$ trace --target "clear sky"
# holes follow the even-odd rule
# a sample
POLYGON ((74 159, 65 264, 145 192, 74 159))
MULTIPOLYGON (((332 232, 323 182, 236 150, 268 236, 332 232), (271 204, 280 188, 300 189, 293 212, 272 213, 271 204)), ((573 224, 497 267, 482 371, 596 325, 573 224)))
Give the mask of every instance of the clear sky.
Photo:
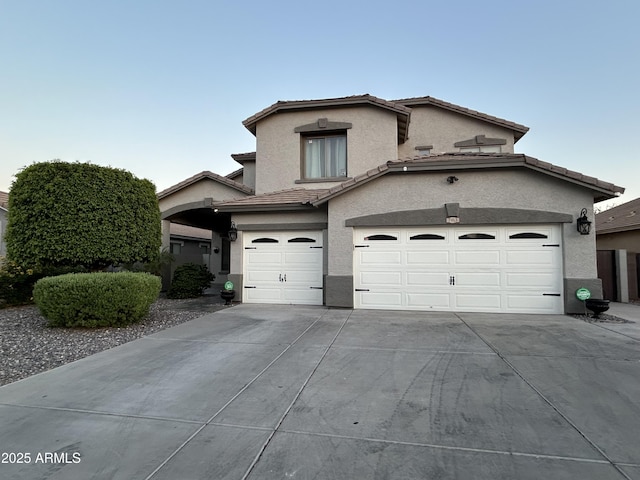
POLYGON ((304 1, 128 0, 0 0, 0 190, 8 191, 16 171, 32 163, 54 159, 86 162, 126 169, 138 177, 151 179, 159 191, 206 169, 224 175, 240 167, 229 154, 255 151, 255 139, 240 122, 278 100, 315 99, 368 93, 387 99, 427 95, 529 126, 531 130, 516 145, 516 151, 628 188, 617 204, 640 197, 640 156, 637 143, 640 133, 640 0, 487 0, 304 1))

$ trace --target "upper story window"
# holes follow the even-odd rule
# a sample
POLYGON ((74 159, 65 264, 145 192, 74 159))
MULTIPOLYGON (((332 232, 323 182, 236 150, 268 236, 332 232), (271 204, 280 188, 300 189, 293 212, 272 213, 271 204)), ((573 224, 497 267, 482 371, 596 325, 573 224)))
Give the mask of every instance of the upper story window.
POLYGON ((302 137, 303 145, 303 178, 308 179, 328 178, 337 177, 346 177, 347 167, 347 138, 346 133, 342 134, 338 133, 336 134, 323 136, 309 135, 302 137))
POLYGON ((484 135, 478 135, 470 139, 454 143, 454 146, 459 148, 459 152, 472 152, 495 153, 502 153, 502 145, 506 145, 506 139, 496 138, 488 138, 484 135))
POLYGON ((351 123, 330 121, 326 118, 321 118, 313 123, 299 126, 294 129, 295 133, 300 133, 301 143, 301 176, 303 180, 340 179, 347 176, 347 130, 353 127, 351 123))

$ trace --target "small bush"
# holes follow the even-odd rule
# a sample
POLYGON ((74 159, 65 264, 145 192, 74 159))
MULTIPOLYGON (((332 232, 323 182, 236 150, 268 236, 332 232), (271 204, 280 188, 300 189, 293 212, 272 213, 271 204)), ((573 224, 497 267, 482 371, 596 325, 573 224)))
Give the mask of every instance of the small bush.
POLYGON ((188 298, 195 298, 201 296, 205 289, 209 287, 211 282, 215 279, 214 275, 210 273, 205 265, 200 265, 192 263, 188 263, 177 267, 174 273, 171 285, 167 293, 167 297, 175 299, 188 298))
POLYGON ((0 308, 10 306, 23 305, 32 303, 33 291, 34 284, 43 277, 60 275, 68 273, 87 271, 82 267, 40 267, 28 268, 6 259, 0 257, 0 308))
POLYGON ((40 311, 48 320, 50 326, 61 327, 98 327, 123 326, 138 322, 148 314, 150 305, 157 299, 162 284, 158 277, 145 273, 122 272, 114 273, 98 272, 92 273, 70 274, 43 278, 36 283, 33 292, 34 300, 40 311))

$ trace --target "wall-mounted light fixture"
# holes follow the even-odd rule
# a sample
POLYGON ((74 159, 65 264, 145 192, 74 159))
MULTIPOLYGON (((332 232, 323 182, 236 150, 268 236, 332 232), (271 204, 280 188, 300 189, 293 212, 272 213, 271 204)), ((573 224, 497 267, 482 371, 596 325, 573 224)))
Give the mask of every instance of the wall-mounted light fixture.
POLYGON ((232 220, 231 225, 228 233, 228 237, 231 242, 233 242, 237 240, 238 233, 237 228, 234 222, 232 220))
POLYGON ((450 176, 446 179, 449 184, 453 184, 455 182, 459 180, 456 176, 450 176))
POLYGON ((591 224, 592 222, 588 220, 587 215, 587 209, 583 208, 581 211, 580 216, 577 220, 577 231, 582 235, 588 235, 590 232, 591 224))

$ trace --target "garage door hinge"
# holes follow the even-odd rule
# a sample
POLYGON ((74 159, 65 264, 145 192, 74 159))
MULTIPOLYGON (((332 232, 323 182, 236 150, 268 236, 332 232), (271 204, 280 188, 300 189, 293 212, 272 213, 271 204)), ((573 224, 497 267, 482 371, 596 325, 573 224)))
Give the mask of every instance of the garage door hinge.
POLYGON ((244 247, 244 249, 257 249, 257 247, 244 247))
POLYGON ((367 289, 362 289, 356 288, 355 291, 358 292, 368 292, 371 290, 367 289))
POLYGON ((354 248, 367 248, 370 246, 368 245, 355 245, 354 248))
POLYGON ((310 289, 317 289, 321 290, 324 288, 322 287, 317 287, 311 286, 310 289))
POLYGON ((561 245, 557 244, 544 244, 541 246, 546 247, 558 247, 561 245))
POLYGON ((320 246, 312 246, 309 248, 316 249, 321 249, 324 247, 320 246))
POLYGON ((258 287, 255 286, 244 286, 245 289, 254 289, 258 287))
POLYGON ((543 293, 543 296, 555 296, 559 297, 562 295, 559 293, 543 293))

